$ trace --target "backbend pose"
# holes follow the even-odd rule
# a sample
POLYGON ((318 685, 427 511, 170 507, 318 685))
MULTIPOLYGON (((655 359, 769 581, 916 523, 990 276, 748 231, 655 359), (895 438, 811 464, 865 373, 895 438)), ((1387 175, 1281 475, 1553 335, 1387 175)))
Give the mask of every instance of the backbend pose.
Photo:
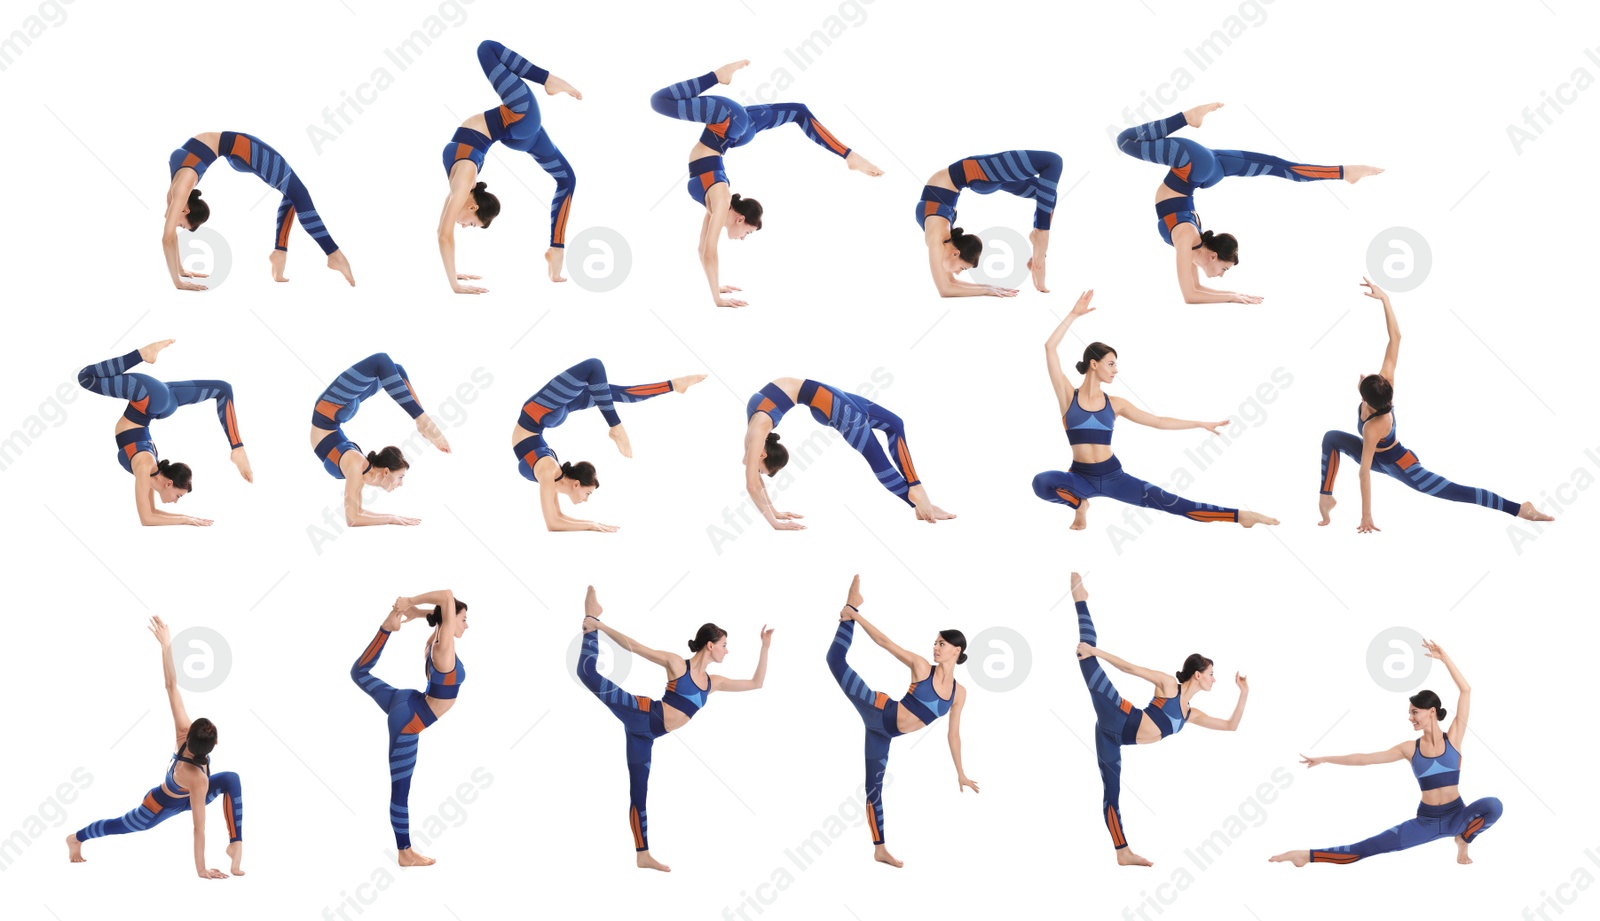
POLYGON ((511 149, 529 153, 538 165, 557 182, 552 202, 550 243, 545 255, 550 281, 562 283, 566 231, 575 183, 575 171, 544 130, 536 97, 524 80, 543 85, 548 96, 563 92, 581 101, 583 95, 568 82, 535 65, 496 41, 483 41, 476 49, 479 63, 502 104, 465 120, 442 152, 450 188, 437 229, 440 253, 451 289, 458 294, 485 294, 489 289, 460 282, 481 280, 481 276, 459 273, 456 268, 454 226, 488 228, 500 211, 500 202, 478 178, 490 145, 498 141, 511 149))
POLYGON ((1097 632, 1087 606, 1088 594, 1078 573, 1071 573, 1071 585, 1081 637, 1075 651, 1096 715, 1095 748, 1103 786, 1102 814, 1114 847, 1119 866, 1153 866, 1150 861, 1130 850, 1119 807, 1122 746, 1159 742, 1190 724, 1213 730, 1236 731, 1241 723, 1249 692, 1246 676, 1236 672, 1235 681, 1240 693, 1232 714, 1226 721, 1204 713, 1190 703, 1198 693, 1213 689, 1216 679, 1212 660, 1195 652, 1185 659, 1182 670, 1171 675, 1132 664, 1096 646, 1097 632), (1125 673, 1147 680, 1156 687, 1151 702, 1141 710, 1135 710, 1132 702, 1121 697, 1099 663, 1100 658, 1125 673))
POLYGON ((574 505, 587 502, 599 485, 594 464, 587 462, 561 462, 544 437, 544 432, 563 423, 570 412, 598 407, 610 428, 609 435, 624 457, 632 458, 631 445, 613 404, 638 402, 669 392, 684 392, 707 375, 691 375, 649 384, 623 387, 609 384, 603 364, 595 357, 573 366, 551 380, 525 402, 511 437, 520 475, 539 484, 541 513, 549 531, 591 530, 614 533, 618 526, 568 517, 561 511, 558 498, 564 496, 574 505))
POLYGON ((162 244, 170 277, 179 290, 206 291, 206 286, 184 280, 207 275, 185 271, 180 262, 176 235, 179 225, 192 232, 206 222, 211 213, 196 185, 220 155, 234 170, 254 174, 282 194, 277 213, 270 264, 274 281, 289 282, 284 274, 290 230, 296 215, 303 229, 312 236, 327 257, 327 267, 342 274, 351 286, 355 284, 349 261, 331 237, 304 186, 282 155, 258 138, 238 131, 204 132, 186 141, 169 156, 170 180, 162 244))
POLYGON ((965 662, 967 641, 959 629, 942 630, 936 635, 932 648, 932 662, 897 645, 859 614, 864 600, 856 574, 839 615, 840 622, 826 656, 829 670, 860 716, 865 726, 865 794, 869 831, 875 847, 874 859, 898 868, 904 864, 886 850, 882 790, 892 739, 924 728, 949 713, 948 743, 958 778, 958 793, 970 787, 978 794, 980 786, 965 775, 961 756, 960 719, 967 693, 955 680, 955 666, 965 662), (897 703, 886 693, 873 691, 846 662, 857 622, 873 641, 910 669, 911 683, 905 695, 897 703))
POLYGON ((136 509, 142 526, 176 525, 210 526, 210 519, 161 511, 154 506, 157 497, 164 503, 175 503, 192 490, 192 471, 187 464, 160 459, 148 426, 151 420, 168 418, 179 407, 215 399, 218 418, 231 446, 230 458, 247 482, 253 482, 252 470, 240 435, 231 386, 222 380, 194 380, 163 382, 148 375, 128 371, 142 362, 154 365, 160 352, 177 341, 171 338, 80 369, 77 379, 81 387, 99 394, 129 401, 114 429, 120 466, 135 476, 136 509))
POLYGON ((728 654, 727 632, 713 623, 703 624, 688 645, 694 657, 685 660, 669 652, 652 649, 626 636, 599 620, 602 612, 592 585, 586 592, 582 644, 576 672, 580 680, 624 725, 626 736, 626 758, 629 776, 629 824, 635 846, 637 867, 670 872, 671 867, 656 860, 650 853, 646 804, 653 743, 659 737, 682 728, 706 705, 710 693, 758 690, 763 686, 773 628, 762 625, 760 654, 753 676, 747 680, 709 674, 709 665, 721 663, 728 654), (603 632, 624 649, 666 669, 667 685, 660 700, 630 694, 598 672, 598 632, 603 632))
POLYGON ((1422 791, 1416 817, 1355 844, 1320 849, 1287 851, 1269 858, 1269 862, 1289 862, 1300 868, 1310 862, 1348 864, 1366 857, 1412 848, 1441 838, 1453 837, 1457 845, 1457 863, 1470 865, 1469 845, 1500 818, 1503 804, 1495 797, 1485 797, 1464 805, 1458 787, 1462 757, 1458 747, 1466 740, 1471 689, 1454 662, 1435 642, 1424 641, 1425 655, 1443 662, 1458 690, 1458 711, 1447 732, 1439 726, 1448 713, 1437 693, 1426 689, 1410 697, 1408 714, 1412 729, 1422 732, 1420 738, 1405 741, 1381 752, 1327 757, 1300 757, 1308 769, 1324 763, 1361 766, 1407 760, 1422 791))
POLYGON ((844 159, 848 168, 876 177, 884 173, 821 126, 804 104, 790 102, 745 106, 727 97, 702 95, 714 85, 730 83, 733 74, 751 63, 744 59, 726 65, 704 75, 670 85, 651 95, 651 108, 658 113, 679 120, 703 123, 707 127, 690 152, 688 191, 692 198, 706 209, 699 240, 698 254, 717 307, 743 307, 748 302, 725 296, 742 289, 719 283, 718 236, 725 231, 729 239, 741 240, 762 227, 763 208, 758 201, 731 192, 722 157, 731 148, 745 145, 762 131, 795 122, 813 142, 844 159))
POLYGON ((417 756, 418 736, 453 707, 467 673, 456 653, 456 644, 468 628, 466 602, 456 598, 450 590, 439 590, 412 597, 398 597, 371 642, 350 669, 351 679, 387 714, 389 766, 391 780, 390 821, 396 839, 397 861, 400 866, 430 866, 437 861, 414 850, 409 835, 409 793, 417 756), (420 616, 434 629, 425 647, 424 670, 427 690, 396 689, 371 674, 391 634, 420 616), (420 608, 421 604, 432 604, 431 611, 420 608))
POLYGON ((169 629, 159 616, 151 616, 148 627, 161 645, 165 686, 174 722, 176 741, 172 761, 161 784, 150 790, 141 804, 120 817, 95 821, 66 838, 71 863, 85 862, 81 843, 94 838, 145 831, 181 812, 193 811, 194 866, 200 879, 227 879, 227 873, 207 867, 205 856, 205 807, 219 796, 223 798, 224 819, 229 842, 225 850, 231 860, 231 875, 241 876, 243 804, 240 777, 234 771, 211 774, 210 755, 219 740, 216 725, 207 718, 189 719, 177 680, 169 629))
POLYGON ((1397 320, 1387 293, 1364 277, 1365 295, 1382 301, 1387 326, 1388 342, 1380 373, 1360 375, 1357 436, 1336 429, 1325 433, 1321 449, 1320 526, 1327 526, 1336 501, 1332 494, 1339 467, 1341 453, 1359 461, 1362 514, 1358 533, 1380 531, 1373 522, 1371 504, 1371 471, 1375 469, 1423 493, 1456 502, 1471 503, 1533 521, 1554 521, 1553 517, 1541 512, 1530 502, 1516 503, 1487 490, 1460 485, 1421 467, 1418 457, 1398 442, 1393 403, 1395 370, 1401 338, 1397 320))
POLYGON ((1299 182, 1340 179, 1353 183, 1385 170, 1365 165, 1320 166, 1292 163, 1271 155, 1239 150, 1210 149, 1186 137, 1168 137, 1185 126, 1199 127, 1205 116, 1224 104, 1210 103, 1123 131, 1117 136, 1117 148, 1135 158, 1170 167, 1154 197, 1160 237, 1174 247, 1178 281, 1185 303, 1261 303, 1262 297, 1203 287, 1198 279, 1201 272, 1208 278, 1219 278, 1238 263, 1238 242, 1231 234, 1202 231, 1193 196, 1194 189, 1213 187, 1225 177, 1268 175, 1299 182))
POLYGON ((449 442, 420 405, 403 366, 397 364, 385 353, 374 353, 346 370, 324 390, 314 407, 310 435, 313 452, 330 475, 345 482, 344 506, 347 526, 390 525, 410 526, 420 524, 420 519, 363 511, 362 488, 371 485, 390 493, 402 486, 409 465, 400 448, 392 445, 363 456, 360 447, 346 436, 341 426, 355 416, 364 400, 382 389, 416 421, 418 430, 442 452, 451 453, 449 442))
POLYGON ((1119 372, 1115 348, 1098 341, 1087 346, 1075 369, 1086 377, 1081 387, 1075 387, 1060 365, 1058 349, 1073 320, 1097 309, 1089 306, 1094 291, 1083 292, 1073 309, 1050 336, 1045 346, 1048 370, 1074 458, 1069 472, 1047 471, 1034 476, 1033 490, 1040 499, 1070 506, 1077 511, 1070 529, 1085 529, 1090 497, 1106 496, 1132 505, 1163 511, 1199 522, 1234 522, 1248 528, 1257 524, 1278 525, 1278 520, 1255 512, 1194 502, 1125 473, 1110 446, 1116 415, 1132 422, 1164 430, 1203 428, 1215 435, 1229 421, 1211 422, 1191 421, 1151 415, 1121 398, 1104 393, 1103 387, 1110 384, 1119 372))
POLYGON ((933 281, 942 297, 986 295, 1008 297, 1016 295, 1018 290, 958 280, 957 275, 979 264, 983 240, 954 226, 959 193, 965 188, 984 195, 1000 190, 1036 202, 1033 228, 1029 234, 1032 253, 1027 264, 1037 291, 1046 292, 1045 258, 1063 160, 1057 153, 1037 150, 1013 150, 1000 153, 965 158, 929 177, 916 208, 916 220, 924 231, 933 281))

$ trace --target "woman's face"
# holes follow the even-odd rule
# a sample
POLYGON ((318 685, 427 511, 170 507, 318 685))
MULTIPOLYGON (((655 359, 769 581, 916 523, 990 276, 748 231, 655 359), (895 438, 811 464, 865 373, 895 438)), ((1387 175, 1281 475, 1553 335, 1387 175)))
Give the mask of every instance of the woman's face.
POLYGON ((1435 708, 1420 709, 1408 703, 1407 717, 1413 730, 1421 730, 1426 722, 1436 722, 1436 712, 1435 708))
POLYGON ((732 240, 742 240, 759 229, 748 223, 742 215, 735 211, 729 210, 726 224, 726 233, 728 238, 732 240))
POLYGON ((1215 681, 1215 674, 1213 666, 1208 666, 1205 670, 1197 674, 1199 690, 1204 691, 1209 691, 1213 688, 1215 681))
POLYGON ((955 247, 947 241, 943 246, 942 266, 944 270, 952 275, 957 275, 975 267, 966 262, 955 247))
POLYGON ((573 505, 582 504, 588 501, 597 488, 597 485, 585 486, 574 483, 570 491, 570 497, 573 505))
POLYGON ((1100 359, 1091 362, 1089 371, 1102 385, 1112 383, 1119 372, 1118 357, 1115 352, 1110 352, 1100 359))
POLYGON ((404 468, 398 470, 384 469, 376 484, 386 492, 393 492, 402 486, 409 468, 404 468))
POLYGON ((169 477, 159 475, 155 477, 156 491, 161 501, 166 504, 172 504, 177 502, 184 496, 188 494, 189 490, 175 486, 169 477))
POLYGON ((1208 278, 1220 278, 1236 264, 1234 262, 1221 259, 1218 254, 1202 246, 1195 251, 1195 263, 1208 278))
POLYGON ((476 202, 470 195, 455 219, 455 223, 462 227, 482 228, 483 224, 477 215, 478 206, 476 202))
POLYGON ((720 663, 724 660, 728 653, 727 638, 725 634, 723 637, 705 647, 709 651, 711 659, 713 663, 720 663))
POLYGON ((458 638, 462 637, 468 628, 468 613, 458 609, 457 616, 455 622, 454 636, 458 638))
POLYGON ((961 654, 962 648, 946 641, 942 635, 936 635, 933 647, 933 660, 935 664, 941 664, 947 662, 954 662, 961 654))

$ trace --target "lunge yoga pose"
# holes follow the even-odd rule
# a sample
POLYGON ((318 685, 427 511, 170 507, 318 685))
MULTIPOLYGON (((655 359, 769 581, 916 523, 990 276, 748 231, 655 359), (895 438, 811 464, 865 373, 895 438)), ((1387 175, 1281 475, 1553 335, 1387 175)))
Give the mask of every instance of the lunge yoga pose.
POLYGON ((898 868, 904 864, 887 851, 882 791, 892 739, 928 727, 940 717, 949 714, 948 744, 957 773, 959 793, 970 787, 978 794, 979 786, 965 775, 961 755, 960 720, 967 693, 955 680, 955 667, 965 661, 967 641, 958 629, 941 630, 932 645, 932 662, 899 646, 859 614, 863 602, 858 574, 854 578, 839 616, 840 621, 826 657, 829 670, 862 719, 865 729, 865 792, 868 823, 876 860, 898 868), (869 638, 910 669, 911 682, 905 695, 897 702, 886 693, 872 690, 846 662, 858 622, 869 638))
POLYGON ((247 482, 253 482, 253 473, 241 439, 230 384, 220 380, 194 380, 163 382, 148 375, 129 371, 142 362, 154 365, 160 352, 177 341, 172 339, 155 342, 121 356, 82 368, 77 376, 81 387, 99 394, 129 401, 115 428, 118 462, 135 477, 136 506, 141 525, 212 525, 212 520, 157 510, 154 502, 175 503, 192 490, 192 471, 186 464, 160 459, 149 428, 150 420, 167 418, 179 407, 215 399, 218 418, 231 447, 230 459, 247 482))
POLYGON ((1401 338, 1397 320, 1387 293, 1364 277, 1365 295, 1379 300, 1383 305, 1388 333, 1388 343, 1380 372, 1360 376, 1357 435, 1335 430, 1326 432, 1322 443, 1319 509, 1323 526, 1330 524, 1330 513, 1337 503, 1332 494, 1342 454, 1358 460, 1363 513, 1357 532, 1366 533, 1382 530, 1373 523, 1371 503, 1371 471, 1376 469, 1419 492, 1457 502, 1470 503, 1534 521, 1554 521, 1527 501, 1516 503, 1487 490, 1457 484, 1422 467, 1416 455, 1399 443, 1393 403, 1395 371, 1401 338))
POLYGON ((350 670, 351 679, 387 714, 389 771, 391 780, 390 820, 396 843, 399 866, 430 866, 437 861, 415 851, 409 835, 409 795, 412 774, 416 764, 419 735, 452 708, 468 673, 456 653, 456 644, 468 628, 466 602, 456 598, 450 590, 440 590, 413 597, 398 597, 377 633, 350 670), (426 690, 397 689, 370 674, 391 635, 407 623, 422 617, 433 630, 425 648, 424 667, 426 690), (418 605, 432 604, 431 611, 418 605))
POLYGON ((454 232, 455 226, 488 228, 500 211, 500 202, 478 178, 490 146, 498 141, 508 148, 529 153, 540 167, 555 180, 556 188, 552 199, 550 243, 545 255, 550 281, 562 283, 566 232, 575 186, 575 171, 544 130, 535 94, 524 81, 543 85, 548 96, 563 92, 581 101, 582 95, 575 87, 496 42, 484 40, 476 51, 481 68, 502 104, 465 120, 443 152, 443 163, 451 187, 438 224, 438 242, 448 281, 455 294, 485 294, 489 289, 461 282, 480 280, 482 276, 458 273, 456 266, 454 232))
POLYGON ((1255 512, 1193 502, 1124 472, 1110 445, 1116 417, 1162 430, 1203 428, 1215 435, 1229 422, 1201 422, 1154 416, 1103 390, 1119 374, 1117 352, 1104 342, 1091 342, 1075 369, 1086 377, 1081 387, 1075 387, 1060 365, 1058 349, 1068 329, 1075 319, 1097 309, 1089 306, 1094 291, 1085 291, 1045 344, 1047 365, 1074 459, 1069 472, 1047 471, 1033 478, 1033 491, 1040 498, 1076 509, 1072 530, 1086 528, 1089 498, 1102 496, 1203 522, 1234 522, 1249 528, 1257 524, 1278 525, 1277 520, 1255 512))
POLYGON ((962 281, 956 275, 978 265, 982 250, 982 240, 955 227, 957 197, 964 188, 985 195, 1001 190, 1036 203, 1033 227, 1028 236, 1033 250, 1027 263, 1036 289, 1046 293, 1045 261, 1051 224, 1063 159, 1051 151, 1015 150, 966 158, 929 177, 916 208, 916 220, 924 231, 933 281, 942 297, 986 295, 1008 297, 1017 295, 1017 290, 962 281))
POLYGON ((628 816, 638 867, 670 872, 671 867, 656 860, 650 853, 646 805, 653 744, 657 738, 682 728, 707 704, 711 692, 751 691, 763 686, 773 628, 762 627, 760 653, 754 673, 750 679, 736 679, 708 673, 709 665, 721 663, 728 654, 727 632, 711 622, 702 625, 688 645, 693 658, 687 659, 642 645, 599 620, 602 612, 592 585, 586 593, 581 650, 577 666, 578 679, 623 723, 625 730, 630 804, 628 816), (622 648, 666 669, 666 688, 659 700, 630 694, 598 672, 598 632, 603 632, 622 648))
POLYGON ((561 462, 544 437, 544 432, 561 424, 571 412, 597 407, 610 427, 609 434, 624 457, 632 458, 631 445, 613 404, 637 402, 669 392, 683 392, 706 377, 702 373, 655 383, 623 387, 609 384, 601 361, 593 357, 571 367, 547 383, 524 403, 511 440, 521 476, 539 483, 541 512, 549 531, 591 530, 609 532, 617 530, 616 526, 568 517, 561 511, 558 500, 563 495, 574 505, 587 502, 599 484, 595 466, 589 462, 561 462))
POLYGON ((1268 175, 1299 182, 1340 179, 1353 183, 1384 170, 1364 165, 1320 166, 1292 163, 1270 155, 1238 150, 1210 149, 1186 137, 1169 136, 1186 126, 1199 128, 1204 117, 1224 104, 1210 103, 1123 131, 1117 136, 1117 147, 1132 157, 1170 167, 1155 198, 1159 235, 1174 248, 1179 287, 1186 303, 1261 303, 1262 297, 1204 287, 1199 280, 1201 271, 1208 278, 1219 278, 1239 263, 1237 240, 1231 234, 1202 231, 1193 196, 1194 189, 1212 187, 1226 177, 1268 175))
POLYGON ((1300 757, 1308 769, 1323 763, 1356 766, 1407 761, 1422 791, 1416 817, 1358 843, 1322 849, 1287 851, 1268 859, 1273 862, 1289 862, 1300 868, 1308 863, 1349 864, 1366 857, 1412 848, 1444 837, 1455 839, 1458 864, 1470 864, 1469 845, 1500 818, 1503 804, 1495 797, 1484 797, 1465 805, 1459 791, 1461 760, 1460 745, 1466 741, 1471 689, 1454 662, 1435 642, 1424 641, 1425 655, 1443 662, 1458 690, 1457 712, 1447 732, 1440 727, 1447 714, 1437 693, 1426 689, 1410 697, 1408 715, 1412 728, 1422 735, 1380 752, 1327 757, 1300 757))
POLYGON ((884 172, 847 146, 821 125, 804 104, 792 102, 745 106, 727 97, 702 94, 715 85, 730 83, 733 74, 751 63, 747 60, 730 63, 707 74, 667 86, 651 96, 651 108, 661 115, 706 125, 700 139, 690 151, 688 193, 706 209, 699 240, 699 255, 716 307, 743 307, 748 302, 726 296, 742 289, 719 282, 718 240, 724 230, 729 239, 741 240, 762 227, 763 209, 758 201, 731 192, 722 157, 727 150, 749 143, 759 132, 793 122, 817 145, 844 159, 848 168, 879 177, 884 172))
POLYGON ((229 842, 225 850, 231 860, 231 875, 245 875, 241 868, 243 805, 240 777, 234 771, 211 774, 210 755, 218 741, 217 727, 207 718, 190 720, 181 694, 171 648, 170 630, 160 617, 151 617, 148 627, 161 645, 164 681, 174 723, 176 749, 162 783, 150 790, 141 804, 119 818, 99 820, 66 837, 71 863, 86 862, 81 850, 83 842, 100 837, 145 831, 184 811, 193 812, 193 859, 198 877, 205 879, 226 879, 228 874, 206 866, 205 807, 220 796, 223 800, 223 814, 229 842))

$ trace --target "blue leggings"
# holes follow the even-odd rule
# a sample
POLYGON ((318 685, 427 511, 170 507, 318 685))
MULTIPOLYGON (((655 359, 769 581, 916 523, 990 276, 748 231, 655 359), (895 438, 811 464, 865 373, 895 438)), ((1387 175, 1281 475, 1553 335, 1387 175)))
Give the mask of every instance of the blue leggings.
POLYGON ((1442 838, 1463 837, 1469 844, 1498 820, 1503 810, 1501 802, 1495 797, 1480 798, 1467 805, 1459 797, 1452 802, 1436 806, 1419 804, 1416 818, 1404 822, 1374 836, 1354 844, 1310 851, 1312 862, 1341 864, 1349 864, 1366 857, 1408 849, 1442 838))
POLYGON ((484 113, 490 141, 500 141, 508 148, 530 154, 541 168, 555 180, 556 188, 551 204, 550 247, 564 248, 568 220, 575 183, 575 170, 542 128, 542 119, 535 95, 524 80, 543 85, 550 74, 496 41, 483 41, 478 48, 478 59, 484 72, 503 104, 484 113))
POLYGON ((399 851, 410 848, 408 803, 411 778, 415 765, 419 734, 437 720, 422 691, 396 689, 370 674, 386 644, 391 632, 380 629, 350 670, 351 678, 387 714, 389 772, 391 781, 390 820, 399 851))
MULTIPOLYGON (((189 811, 191 802, 187 796, 174 797, 168 794, 163 786, 158 785, 149 792, 141 804, 120 817, 93 822, 76 832, 76 839, 81 842, 100 837, 145 831, 178 814, 189 811)), ((241 782, 238 774, 230 771, 210 775, 205 801, 207 805, 220 796, 224 798, 224 816, 231 842, 242 841, 243 804, 241 782)))
POLYGON ((561 425, 571 412, 598 407, 608 426, 614 427, 622 423, 615 409, 615 403, 635 403, 673 391, 671 380, 641 385, 622 386, 609 384, 603 363, 598 358, 589 358, 563 371, 526 400, 517 423, 532 434, 517 443, 513 450, 519 461, 518 470, 525 479, 537 481, 532 468, 540 457, 556 455, 544 438, 543 431, 561 425))
MULTIPOLYGON (((1098 657, 1091 656, 1078 661, 1096 714, 1095 747, 1103 788, 1102 812, 1103 818, 1116 849, 1126 848, 1128 844, 1120 812, 1120 776, 1122 765, 1121 746, 1136 744, 1138 728, 1143 718, 1142 711, 1135 711, 1131 703, 1122 698, 1101 667, 1098 657)), ((1097 634, 1086 602, 1076 602, 1081 642, 1097 646, 1097 634)))
POLYGON ((150 420, 168 418, 178 407, 216 400, 218 419, 232 448, 243 447, 231 387, 227 382, 218 380, 193 380, 164 382, 142 373, 130 373, 129 369, 143 362, 139 350, 133 350, 127 354, 84 367, 79 371, 78 380, 81 387, 95 393, 128 401, 123 416, 141 427, 118 434, 118 461, 131 473, 131 458, 142 451, 156 454, 147 427, 150 420))
POLYGON ((385 353, 374 353, 347 369, 322 392, 314 408, 311 426, 330 431, 313 450, 329 475, 342 480, 344 476, 339 464, 342 455, 348 451, 361 449, 343 432, 342 425, 355 417, 363 401, 382 389, 414 420, 426 412, 417 399, 404 367, 396 363, 385 353))
POLYGON ((829 670, 862 719, 865 729, 865 782, 867 815, 870 835, 875 846, 885 843, 882 796, 883 782, 892 739, 901 734, 897 727, 898 702, 890 699, 887 694, 873 691, 845 661, 853 639, 854 621, 844 621, 839 624, 826 657, 829 670))
MULTIPOLYGON (((909 490, 921 483, 906 442, 904 421, 894 413, 868 399, 807 379, 801 386, 799 403, 809 407, 814 419, 839 431, 850 445, 862 455, 883 487, 910 505, 909 490), (884 432, 888 445, 886 454, 873 432, 884 432)), ((752 410, 747 405, 747 418, 752 410)))
POLYGON ((324 253, 330 255, 339 249, 324 225, 305 186, 277 151, 258 138, 246 134, 224 131, 220 135, 219 152, 235 170, 256 175, 282 194, 275 221, 274 249, 286 252, 290 229, 296 217, 305 231, 312 236, 324 253))
POLYGON ((626 736, 626 759, 630 781, 629 824, 637 852, 649 850, 646 802, 653 744, 654 740, 666 734, 662 704, 649 698, 633 696, 598 673, 598 630, 584 633, 577 669, 578 678, 624 725, 626 736))
MULTIPOLYGON (((1372 469, 1383 473, 1422 493, 1457 502, 1470 503, 1516 516, 1520 510, 1520 503, 1514 502, 1487 490, 1454 483, 1424 468, 1414 454, 1398 443, 1374 456, 1372 469)), ((1342 453, 1359 463, 1363 449, 1363 439, 1355 435, 1337 430, 1325 433, 1322 446, 1321 469, 1321 494, 1331 496, 1342 453)))
POLYGON ((1122 502, 1186 517, 1199 522, 1238 522, 1238 509, 1195 502, 1173 494, 1124 472, 1117 458, 1113 456, 1106 461, 1097 463, 1073 462, 1069 472, 1049 471, 1038 474, 1033 480, 1033 491, 1041 499, 1078 508, 1084 499, 1103 496, 1122 502))
MULTIPOLYGON (((958 190, 966 188, 983 195, 1003 191, 1022 198, 1035 200, 1036 206, 1033 227, 1040 230, 1050 230, 1063 163, 1060 155, 1048 151, 1020 149, 962 159, 948 168, 949 177, 958 190)), ((924 206, 923 221, 928 213, 944 214, 936 209, 930 213, 924 206)), ((946 218, 954 222, 954 211, 952 207, 946 218)))

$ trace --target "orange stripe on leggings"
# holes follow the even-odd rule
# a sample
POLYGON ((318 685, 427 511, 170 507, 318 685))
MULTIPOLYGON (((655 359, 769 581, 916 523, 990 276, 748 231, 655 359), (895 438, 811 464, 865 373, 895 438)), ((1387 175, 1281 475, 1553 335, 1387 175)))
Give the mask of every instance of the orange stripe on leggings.
POLYGON ((1312 862, 1325 862, 1339 864, 1347 864, 1352 863, 1360 859, 1360 855, 1345 853, 1339 854, 1327 852, 1311 851, 1311 858, 1312 862))
POLYGON ((1290 169, 1300 175, 1321 179, 1339 178, 1342 168, 1338 166, 1295 166, 1290 169))
POLYGON ((1059 488, 1055 490, 1059 497, 1070 506, 1076 509, 1082 503, 1080 499, 1063 488, 1059 488))
MULTIPOLYGON (((358 664, 365 664, 372 660, 381 650, 385 644, 389 634, 380 631, 371 642, 359 660, 358 664)), ((330 453, 330 459, 336 459, 337 451, 330 453)))
POLYGON ((230 401, 225 409, 227 432, 230 440, 230 444, 241 444, 242 440, 239 435, 238 424, 236 418, 234 404, 230 401))
POLYGON ((236 827, 234 818, 233 803, 230 794, 224 793, 223 796, 225 812, 225 820, 229 835, 231 841, 239 837, 236 827))
POLYGON ((988 177, 977 160, 973 159, 963 160, 963 169, 965 181, 969 183, 976 180, 985 181, 990 181, 988 177))
POLYGON ((295 208, 291 206, 286 214, 276 242, 277 247, 286 249, 288 236, 293 223, 296 212, 295 208))
POLYGON ((658 395, 668 392, 672 389, 672 385, 670 381, 656 383, 625 388, 625 392, 636 395, 658 395))
POLYGON ((1107 806, 1106 811, 1106 818, 1107 826, 1111 833, 1114 845, 1119 848, 1126 845, 1127 841, 1120 825, 1120 818, 1115 807, 1107 806))
POLYGON ((635 807, 630 806, 629 814, 630 829, 634 837, 636 849, 645 849, 645 844, 637 810, 635 807))
POLYGON ((1328 461, 1328 472, 1323 482, 1322 492, 1331 494, 1338 471, 1340 462, 1340 452, 1336 449, 1332 449, 1330 453, 1328 461))
POLYGON ((869 824, 872 840, 874 844, 881 844, 883 839, 881 833, 878 817, 875 809, 872 803, 868 801, 867 805, 869 824))
POLYGON ((840 155, 844 155, 847 149, 841 142, 818 122, 813 118, 811 124, 818 134, 830 148, 840 155))
POLYGON ((898 457, 902 473, 909 482, 916 483, 920 480, 916 473, 908 447, 903 437, 898 446, 898 457))
POLYGON ((564 245, 566 228, 573 196, 569 195, 562 205, 557 218, 552 241, 553 245, 564 245))

